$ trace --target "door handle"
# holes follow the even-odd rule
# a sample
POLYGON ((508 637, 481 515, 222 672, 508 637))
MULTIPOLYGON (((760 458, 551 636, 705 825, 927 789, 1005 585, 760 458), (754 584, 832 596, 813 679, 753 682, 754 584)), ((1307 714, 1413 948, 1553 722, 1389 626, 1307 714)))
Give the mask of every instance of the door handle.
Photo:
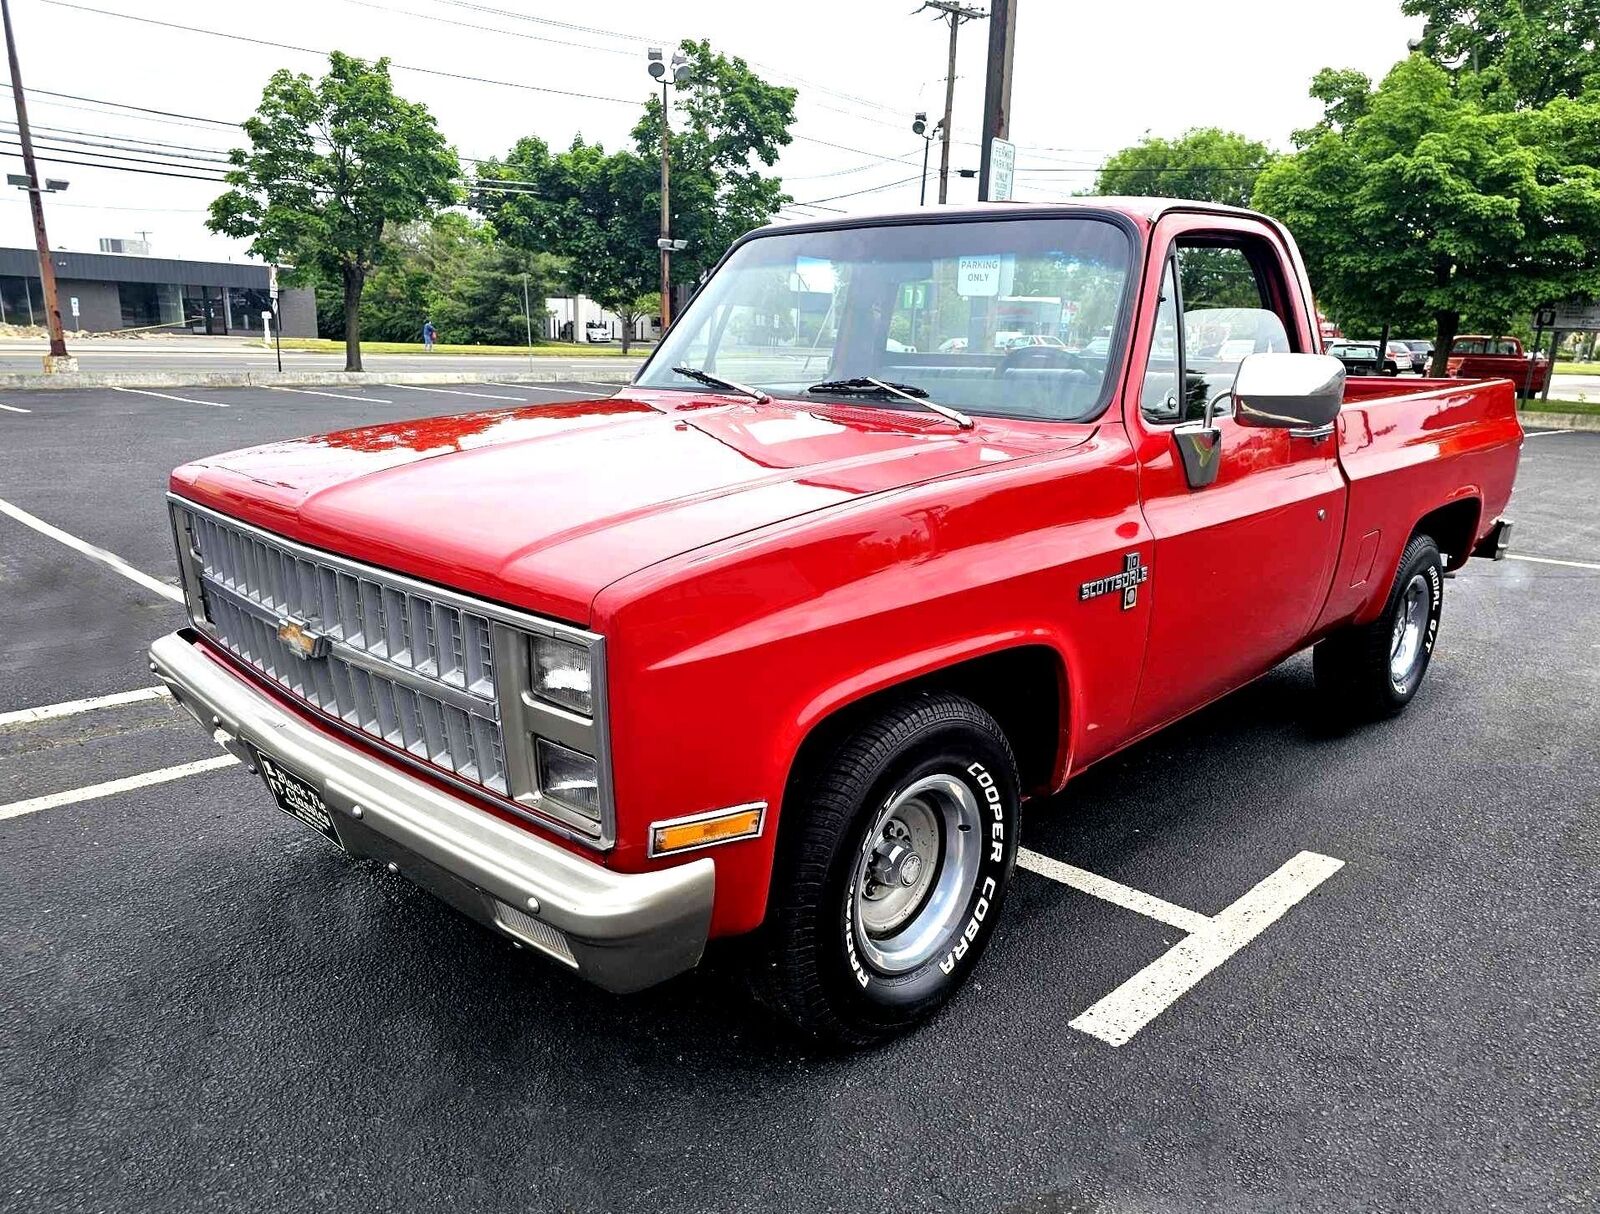
POLYGON ((1330 437, 1333 433, 1335 428, 1334 423, 1330 422, 1321 426, 1301 428, 1291 428, 1288 432, 1291 438, 1304 438, 1316 442, 1320 442, 1330 437))

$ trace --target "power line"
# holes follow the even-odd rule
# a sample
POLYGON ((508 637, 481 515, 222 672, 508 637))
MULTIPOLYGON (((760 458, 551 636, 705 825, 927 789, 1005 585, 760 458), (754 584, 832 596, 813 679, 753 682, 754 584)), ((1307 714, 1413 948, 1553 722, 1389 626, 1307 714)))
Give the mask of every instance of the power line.
MULTIPOLYGON (((273 41, 196 26, 163 21, 157 19, 70 3, 65 0, 40 0, 46 5, 196 34, 327 58, 331 53, 321 49, 273 41)), ((642 103, 636 98, 624 98, 544 87, 517 81, 500 80, 463 73, 402 63, 390 59, 390 66, 396 69, 445 78, 512 88, 544 94, 634 106, 642 103)))
POLYGON ((425 13, 396 8, 370 0, 343 0, 344 3, 380 11, 388 15, 401 15, 446 24, 454 28, 474 30, 535 41, 548 44, 631 57, 634 51, 617 47, 603 47, 494 26, 482 25, 439 14, 425 13))
MULTIPOLYGON (((224 178, 150 169, 143 169, 120 165, 98 163, 93 161, 70 159, 58 156, 37 156, 38 161, 54 164, 62 164, 105 169, 110 171, 129 172, 166 177, 179 178, 217 183, 224 183, 224 178)), ((0 139, 0 146, 21 146, 13 141, 0 139)))
MULTIPOLYGON (((25 86, 25 93, 31 96, 44 96, 86 102, 170 118, 182 119, 228 127, 239 127, 239 123, 148 108, 126 103, 91 98, 25 86)), ((10 80, 2 82, 4 87, 10 87, 10 80)), ((46 3, 53 3, 57 0, 45 0, 46 3)))
MULTIPOLYGON (((143 147, 106 140, 82 139, 47 133, 46 138, 53 144, 81 145, 89 148, 128 151, 149 155, 164 156, 175 161, 192 161, 222 165, 232 164, 226 156, 203 156, 162 150, 150 147, 143 147)), ((14 124, 0 124, 13 129, 1 133, 16 134, 14 124)), ((36 131, 47 132, 52 128, 34 127, 36 131)))
POLYGON ((150 147, 200 153, 208 153, 220 156, 226 161, 228 149, 207 147, 197 147, 193 145, 177 144, 147 139, 137 136, 40 125, 35 123, 30 125, 33 130, 49 132, 55 135, 79 135, 108 140, 126 140, 136 144, 142 144, 150 147))
POLYGON ((878 192, 920 180, 921 173, 913 176, 871 187, 806 202, 798 202, 794 205, 813 206, 823 202, 829 202, 878 192))

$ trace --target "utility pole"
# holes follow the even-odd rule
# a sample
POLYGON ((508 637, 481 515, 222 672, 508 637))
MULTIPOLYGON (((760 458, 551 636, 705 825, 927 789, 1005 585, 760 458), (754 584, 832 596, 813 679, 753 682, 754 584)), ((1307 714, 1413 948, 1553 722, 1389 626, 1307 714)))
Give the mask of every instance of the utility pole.
POLYGON ((942 15, 939 19, 949 21, 950 31, 944 115, 942 120, 943 132, 939 178, 938 202, 942 204, 947 202, 951 138, 953 127, 953 110, 959 28, 964 21, 984 18, 987 14, 982 10, 963 6, 958 0, 924 0, 922 7, 915 11, 933 10, 942 15))
POLYGON ((991 0, 987 67, 978 192, 979 201, 989 201, 991 186, 991 161, 994 139, 1009 140, 1009 116, 1018 0, 991 0))
POLYGON ((23 86, 8 0, 0 0, 0 16, 3 20, 19 136, 40 265, 40 274, 50 346, 44 364, 45 373, 68 372, 76 369, 75 360, 68 356, 58 302, 56 279, 46 231, 42 202, 42 191, 35 160, 23 86))

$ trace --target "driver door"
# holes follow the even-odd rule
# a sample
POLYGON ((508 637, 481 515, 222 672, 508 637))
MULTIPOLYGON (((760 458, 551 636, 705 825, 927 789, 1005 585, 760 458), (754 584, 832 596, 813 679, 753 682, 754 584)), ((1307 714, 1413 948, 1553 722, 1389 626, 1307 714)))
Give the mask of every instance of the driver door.
POLYGON ((1214 424, 1219 436, 1214 480, 1193 489, 1171 432, 1179 425, 1203 421, 1207 402, 1226 391, 1243 356, 1270 349, 1315 350, 1285 251, 1253 221, 1174 215, 1158 227, 1154 247, 1171 250, 1159 273, 1160 301, 1143 376, 1135 376, 1124 414, 1140 460, 1142 509, 1155 541, 1149 586, 1152 612, 1145 671, 1132 713, 1135 733, 1154 729, 1259 675, 1300 646, 1326 597, 1341 536, 1344 484, 1335 459, 1336 438, 1306 438, 1288 430, 1240 426, 1225 398, 1214 424))

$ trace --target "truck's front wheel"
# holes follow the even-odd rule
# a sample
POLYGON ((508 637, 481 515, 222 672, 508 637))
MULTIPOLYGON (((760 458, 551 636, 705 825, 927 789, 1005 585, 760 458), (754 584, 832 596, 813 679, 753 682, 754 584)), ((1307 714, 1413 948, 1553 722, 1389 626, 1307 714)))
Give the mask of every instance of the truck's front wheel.
POLYGON ((1017 845, 1019 790, 1015 760, 1003 732, 986 711, 959 695, 925 692, 907 698, 852 732, 800 774, 793 803, 787 804, 772 897, 756 979, 764 999, 808 1033, 833 1042, 858 1046, 884 1039, 925 1019, 965 980, 992 934, 1013 868, 1017 845))
POLYGON ((1379 718, 1398 714, 1416 694, 1429 665, 1441 616, 1444 579, 1443 559, 1434 539, 1418 534, 1406 545, 1383 612, 1372 623, 1339 631, 1319 643, 1312 652, 1316 685, 1335 713, 1346 718, 1379 718))

